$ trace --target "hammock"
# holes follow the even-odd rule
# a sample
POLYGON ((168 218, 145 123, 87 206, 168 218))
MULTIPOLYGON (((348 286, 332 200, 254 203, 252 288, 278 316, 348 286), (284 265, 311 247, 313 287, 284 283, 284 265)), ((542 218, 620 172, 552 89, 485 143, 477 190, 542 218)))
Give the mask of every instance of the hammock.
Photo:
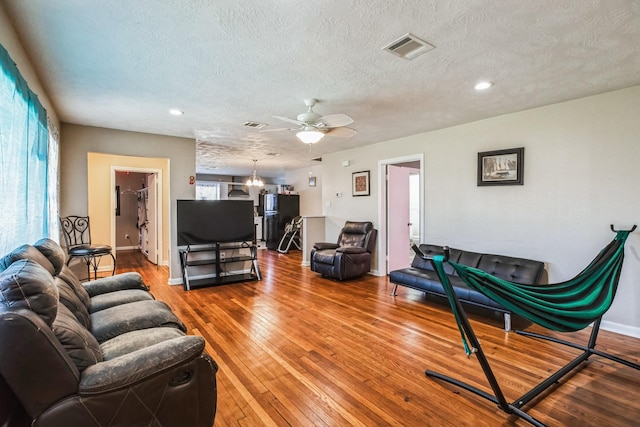
POLYGON ((476 354, 494 394, 494 396, 466 383, 429 370, 425 372, 427 376, 435 377, 461 387, 495 403, 506 413, 514 413, 536 426, 544 425, 520 409, 537 396, 591 356, 595 354, 640 370, 640 365, 594 349, 602 315, 610 308, 616 292, 624 257, 624 245, 630 233, 636 229, 635 224, 631 230, 611 230, 617 233, 612 242, 607 245, 585 269, 572 279, 561 283, 542 285, 523 285, 498 278, 478 269, 448 261, 448 248, 444 248, 446 254, 427 258, 432 262, 445 291, 457 323, 467 355, 476 354), (566 332, 581 330, 594 323, 588 345, 584 346, 566 341, 529 332, 516 331, 520 334, 548 340, 583 350, 580 355, 512 403, 506 401, 465 313, 444 270, 444 262, 449 263, 467 286, 480 292, 517 314, 535 323, 552 330, 566 332))
MULTIPOLYGON (((561 283, 544 285, 523 285, 498 278, 478 269, 448 261, 467 286, 480 292, 514 312, 531 321, 552 330, 566 332, 581 330, 599 318, 610 308, 615 295, 624 257, 624 244, 631 231, 618 231, 613 241, 607 245, 585 269, 572 279, 561 283)), ((445 257, 437 256, 433 258, 441 282, 448 281, 447 274, 440 274, 445 257)))

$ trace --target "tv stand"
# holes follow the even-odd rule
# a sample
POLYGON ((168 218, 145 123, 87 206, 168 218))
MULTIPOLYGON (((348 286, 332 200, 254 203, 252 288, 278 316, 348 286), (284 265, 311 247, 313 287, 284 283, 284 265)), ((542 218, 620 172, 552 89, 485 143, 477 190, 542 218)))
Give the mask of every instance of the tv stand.
POLYGON ((261 280, 261 274, 257 259, 257 246, 252 242, 237 242, 225 243, 216 242, 209 244, 189 246, 179 250, 184 290, 188 291, 194 288, 242 282, 261 280), (251 267, 248 273, 244 270, 240 271, 227 271, 227 267, 231 266, 235 263, 245 263, 250 261, 251 267))

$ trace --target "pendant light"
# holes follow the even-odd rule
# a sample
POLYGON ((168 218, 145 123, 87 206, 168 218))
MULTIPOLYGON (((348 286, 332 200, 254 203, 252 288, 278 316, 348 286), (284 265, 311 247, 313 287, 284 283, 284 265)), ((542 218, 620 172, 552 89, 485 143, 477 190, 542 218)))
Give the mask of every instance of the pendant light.
POLYGON ((257 176, 257 170, 256 168, 257 160, 253 160, 254 164, 253 175, 246 181, 246 185, 249 186, 255 186, 262 187, 264 184, 262 180, 257 176))

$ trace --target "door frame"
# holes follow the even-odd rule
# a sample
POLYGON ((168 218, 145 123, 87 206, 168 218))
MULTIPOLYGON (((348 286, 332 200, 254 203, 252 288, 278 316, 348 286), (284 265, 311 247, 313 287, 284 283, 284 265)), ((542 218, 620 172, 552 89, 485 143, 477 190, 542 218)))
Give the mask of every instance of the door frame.
POLYGON ((425 228, 424 191, 424 152, 400 157, 378 160, 378 219, 377 262, 379 275, 384 276, 388 274, 388 255, 387 222, 388 213, 387 198, 386 171, 387 165, 391 165, 419 161, 419 216, 420 220, 419 229, 420 240, 425 242, 424 233, 425 228))
MULTIPOLYGON (((162 222, 163 219, 162 214, 162 169, 112 165, 110 176, 110 188, 115 189, 116 176, 116 172, 150 173, 156 175, 156 236, 156 249, 158 265, 162 263, 161 256, 163 247, 162 222)), ((117 202, 115 195, 115 191, 110 191, 111 207, 111 213, 110 217, 111 225, 111 247, 116 248, 116 216, 115 214, 117 202)))

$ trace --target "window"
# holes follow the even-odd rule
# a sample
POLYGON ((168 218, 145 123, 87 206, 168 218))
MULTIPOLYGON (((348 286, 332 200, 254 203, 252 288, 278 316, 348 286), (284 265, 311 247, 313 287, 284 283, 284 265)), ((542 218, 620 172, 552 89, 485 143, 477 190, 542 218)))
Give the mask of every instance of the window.
POLYGON ((196 200, 220 200, 220 184, 215 182, 203 181, 196 181, 196 200))
MULTIPOLYGON (((31 244, 43 237, 50 237, 50 209, 48 188, 50 184, 49 167, 49 137, 46 113, 35 94, 31 91, 4 47, 0 46, 0 198, 3 202, 3 206, 0 210, 0 253, 5 253, 22 244, 31 244)), ((57 178, 57 161, 54 173, 57 178)), ((57 206, 52 209, 57 212, 57 206)))

